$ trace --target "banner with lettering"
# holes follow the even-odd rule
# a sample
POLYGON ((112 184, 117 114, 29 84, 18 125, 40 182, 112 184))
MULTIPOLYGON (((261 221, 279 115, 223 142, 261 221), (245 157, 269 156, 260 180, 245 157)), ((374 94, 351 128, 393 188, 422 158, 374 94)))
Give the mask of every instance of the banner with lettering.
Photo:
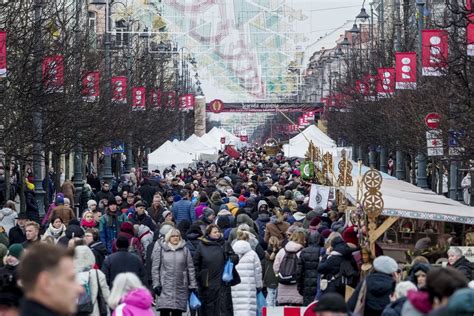
POLYGON ((120 104, 126 104, 127 102, 127 77, 123 76, 117 76, 111 78, 112 93, 111 100, 113 103, 120 104))
POLYGON ((52 56, 44 57, 42 64, 42 69, 43 87, 46 93, 63 92, 64 90, 64 57, 61 55, 52 56))
POLYGON ((468 16, 468 20, 469 22, 466 28, 467 49, 467 55, 470 56, 474 56, 474 13, 469 15, 468 16))
POLYGON ((145 87, 134 87, 132 90, 132 110, 145 110, 146 100, 146 91, 145 87))
POLYGON ((161 108, 162 104, 161 105, 162 99, 162 92, 158 89, 151 89, 149 92, 149 102, 150 108, 152 108, 154 110, 161 108))
POLYGON ((385 97, 389 96, 394 93, 395 89, 395 68, 378 68, 377 71, 378 76, 377 81, 376 91, 379 97, 385 97))
POLYGON ((416 89, 416 83, 417 85, 416 78, 416 52, 395 52, 396 76, 396 86, 395 84, 396 89, 416 89))
POLYGON ((423 76, 440 76, 444 74, 447 68, 448 50, 448 35, 447 31, 443 30, 422 30, 422 72, 423 76))
POLYGON ((195 102, 195 98, 193 94, 185 94, 180 97, 180 109, 186 111, 192 110, 194 107, 195 102))
POLYGON ((0 78, 2 78, 6 77, 7 67, 7 33, 4 31, 0 31, 0 78))
POLYGON ((93 72, 88 72, 83 75, 82 84, 82 89, 81 93, 83 97, 83 100, 87 102, 93 102, 97 100, 99 98, 100 94, 100 74, 97 70, 93 72))

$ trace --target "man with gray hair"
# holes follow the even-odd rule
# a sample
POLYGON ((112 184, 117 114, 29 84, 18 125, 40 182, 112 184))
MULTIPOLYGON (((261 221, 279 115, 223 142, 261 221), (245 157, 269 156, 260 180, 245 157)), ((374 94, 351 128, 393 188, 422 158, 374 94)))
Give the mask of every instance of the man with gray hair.
POLYGON ((448 257, 448 261, 449 265, 458 270, 464 275, 467 281, 468 282, 472 280, 472 271, 471 262, 463 256, 461 249, 457 247, 452 247, 447 251, 448 257))

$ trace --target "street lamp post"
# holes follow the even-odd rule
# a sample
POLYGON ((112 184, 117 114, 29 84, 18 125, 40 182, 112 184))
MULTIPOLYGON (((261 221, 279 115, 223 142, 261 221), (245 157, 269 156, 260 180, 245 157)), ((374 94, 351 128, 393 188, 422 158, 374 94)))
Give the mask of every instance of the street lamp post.
POLYGON ((33 114, 33 124, 35 131, 35 135, 33 147, 33 164, 35 192, 35 196, 40 217, 44 216, 45 212, 44 205, 45 192, 42 185, 43 144, 43 120, 41 110, 41 96, 43 92, 42 89, 42 68, 43 48, 43 44, 41 31, 42 27, 42 9, 44 4, 42 0, 35 0, 34 5, 34 39, 35 43, 34 50, 35 72, 34 91, 35 95, 33 100, 36 104, 34 107, 35 111, 33 114))

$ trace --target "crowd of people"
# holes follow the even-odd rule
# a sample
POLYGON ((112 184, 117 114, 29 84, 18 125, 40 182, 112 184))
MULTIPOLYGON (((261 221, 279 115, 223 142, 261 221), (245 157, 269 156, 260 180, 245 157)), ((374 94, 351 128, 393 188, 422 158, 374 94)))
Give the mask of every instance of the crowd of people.
POLYGON ((134 175, 132 182, 99 183, 96 175, 89 176, 90 198, 77 214, 67 193, 57 192, 54 200, 43 219, 30 218, 27 213, 17 212, 13 201, 7 201, 0 213, 0 254, 2 265, 0 269, 0 315, 154 315, 155 308, 162 315, 181 315, 190 309, 191 314, 205 316, 258 315, 261 306, 306 306, 318 300, 314 312, 318 315, 365 315, 369 316, 416 315, 472 315, 474 311, 474 290, 469 287, 472 276, 471 264, 456 246, 444 253, 448 266, 435 265, 423 256, 417 256, 405 268, 377 247, 375 258, 364 241, 366 231, 364 221, 345 219, 345 214, 338 212, 336 202, 331 199, 327 205, 310 207, 309 198, 311 183, 302 179, 298 160, 285 159, 280 153, 274 157, 267 156, 262 149, 250 148, 241 151, 238 160, 222 153, 217 162, 203 162, 192 168, 177 170, 174 165, 162 171, 155 170, 143 178, 134 175))

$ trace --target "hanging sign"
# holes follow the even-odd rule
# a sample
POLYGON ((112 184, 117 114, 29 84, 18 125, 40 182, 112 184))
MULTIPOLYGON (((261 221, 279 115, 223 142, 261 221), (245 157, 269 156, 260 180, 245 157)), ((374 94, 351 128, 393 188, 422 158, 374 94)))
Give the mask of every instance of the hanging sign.
POLYGON ((82 84, 82 89, 81 93, 83 97, 83 100, 87 102, 92 102, 96 101, 99 97, 99 93, 100 73, 97 71, 93 72, 88 72, 83 75, 82 84))
POLYGON ((467 55, 470 56, 474 56, 474 13, 469 15, 468 16, 468 20, 469 22, 466 28, 467 49, 467 55))
POLYGON ((192 94, 187 94, 180 97, 180 109, 186 111, 192 110, 194 108, 195 100, 194 95, 192 94))
POLYGON ((111 77, 112 94, 112 99, 111 99, 113 103, 122 104, 126 104, 127 102, 127 78, 124 76, 119 76, 115 77, 111 77))
POLYGON ((7 67, 7 33, 4 31, 0 31, 0 78, 2 78, 6 77, 7 67))
POLYGON ((367 74, 364 79, 364 81, 366 89, 366 94, 369 98, 369 99, 373 100, 376 95, 377 95, 376 90, 376 88, 377 76, 373 75, 367 74))
POLYGON ((366 83, 360 80, 356 80, 356 90, 357 94, 364 96, 368 95, 367 94, 367 88, 366 83))
POLYGON ((164 99, 165 105, 166 107, 171 108, 171 109, 176 107, 176 93, 173 91, 165 93, 165 97, 164 95, 165 101, 164 99))
POLYGON ((64 88, 64 57, 61 55, 52 56, 44 57, 42 65, 43 86, 46 93, 63 92, 64 88))
POLYGON ((416 89, 416 52, 396 52, 395 56, 396 68, 396 89, 416 89))
POLYGON ((134 87, 132 90, 132 110, 145 110, 145 103, 146 99, 145 94, 146 90, 145 87, 134 87))
POLYGON ((153 110, 157 110, 158 109, 161 107, 162 98, 162 94, 160 90, 158 89, 151 89, 149 93, 149 102, 150 106, 153 110))
POLYGON ((376 91, 379 97, 386 97, 394 93, 395 89, 395 69, 393 68, 378 68, 377 71, 378 75, 376 87, 376 91))
POLYGON ((448 51, 448 35, 447 31, 443 30, 422 30, 422 72, 423 76, 441 76, 445 72, 447 67, 448 51))

